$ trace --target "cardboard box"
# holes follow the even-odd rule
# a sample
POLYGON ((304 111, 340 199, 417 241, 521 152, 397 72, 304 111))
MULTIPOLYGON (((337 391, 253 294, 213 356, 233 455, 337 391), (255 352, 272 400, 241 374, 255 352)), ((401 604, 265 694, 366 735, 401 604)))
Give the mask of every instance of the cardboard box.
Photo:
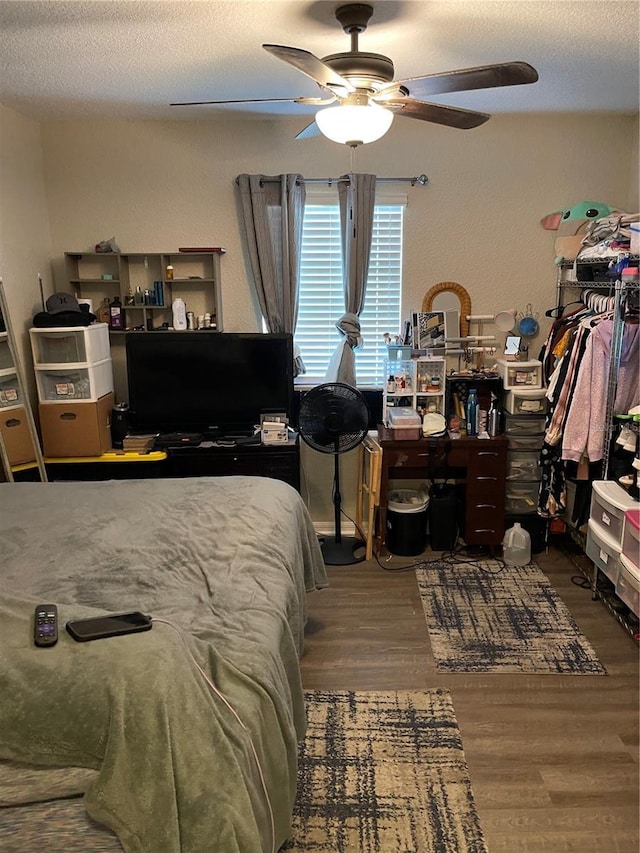
POLYGON ((36 451, 33 444, 24 406, 19 406, 8 410, 0 412, 0 432, 10 465, 19 465, 36 460, 36 451))
POLYGON ((40 403, 39 409, 44 455, 50 457, 87 457, 100 456, 111 448, 111 414, 114 404, 114 393, 108 393, 95 402, 40 403))

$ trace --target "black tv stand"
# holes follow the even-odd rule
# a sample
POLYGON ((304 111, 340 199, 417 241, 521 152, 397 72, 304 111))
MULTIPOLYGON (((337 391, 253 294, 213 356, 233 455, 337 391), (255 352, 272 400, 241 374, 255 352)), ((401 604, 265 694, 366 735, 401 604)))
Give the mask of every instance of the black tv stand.
POLYGON ((235 439, 233 444, 227 445, 222 437, 195 445, 187 445, 167 448, 168 459, 165 476, 174 477, 219 476, 242 475, 271 477, 288 483, 300 491, 299 437, 294 433, 286 443, 261 444, 258 436, 246 436, 235 439))

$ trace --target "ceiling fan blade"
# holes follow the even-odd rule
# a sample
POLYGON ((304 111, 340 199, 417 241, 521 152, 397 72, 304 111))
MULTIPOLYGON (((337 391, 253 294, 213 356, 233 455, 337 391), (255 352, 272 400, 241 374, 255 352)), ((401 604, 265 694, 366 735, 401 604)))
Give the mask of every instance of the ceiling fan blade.
POLYGON ((295 139, 297 140, 313 138, 321 135, 321 132, 315 120, 309 124, 301 131, 296 135, 295 139))
POLYGON ((250 99, 241 99, 219 100, 208 101, 186 102, 179 102, 171 103, 170 106, 208 105, 224 105, 250 103, 281 103, 290 102, 294 103, 299 102, 305 102, 306 99, 292 98, 280 98, 250 99))
POLYGON ((392 98, 379 100, 377 96, 374 101, 398 115, 461 129, 470 129, 481 125, 490 118, 489 114, 415 100, 410 98, 392 98))
POLYGON ((312 79, 319 85, 332 91, 337 90, 344 93, 354 92, 354 86, 335 72, 331 68, 310 52, 302 49, 272 44, 263 44, 262 47, 274 56, 291 65, 312 79))
MULTIPOLYGON (((396 88, 400 86, 406 89, 411 96, 419 99, 445 93, 535 83, 538 79, 538 74, 535 68, 525 62, 515 61, 433 74, 394 82, 385 88, 396 88)), ((384 93, 385 89, 381 89, 380 94, 384 93)))

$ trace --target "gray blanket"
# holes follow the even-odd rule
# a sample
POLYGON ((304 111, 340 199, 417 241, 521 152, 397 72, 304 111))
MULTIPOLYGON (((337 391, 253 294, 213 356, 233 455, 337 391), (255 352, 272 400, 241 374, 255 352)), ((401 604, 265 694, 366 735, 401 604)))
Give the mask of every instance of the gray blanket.
MULTIPOLYGON (((304 737, 305 717, 298 663, 303 643, 306 591, 326 585, 325 569, 310 519, 298 493, 282 482, 260 478, 234 477, 94 483, 12 484, 0 485, 0 540, 3 554, 0 590, 0 758, 29 764, 94 769, 84 802, 90 816, 114 830, 125 850, 158 853, 253 853, 277 848, 288 835, 296 781, 297 743, 304 737), (150 632, 83 643, 74 642, 63 628, 65 621, 107 611, 119 612, 137 609, 172 623, 156 622, 150 632), (61 627, 59 644, 52 649, 35 649, 32 640, 33 608, 38 601, 58 604, 61 627), (238 714, 241 721, 209 687, 196 666, 197 661, 238 714), (265 797, 260 771, 270 795, 265 797)), ((16 802, 15 775, 8 771, 13 783, 3 792, 0 772, 0 801, 16 802)), ((46 794, 24 790, 22 800, 46 799, 46 794)))

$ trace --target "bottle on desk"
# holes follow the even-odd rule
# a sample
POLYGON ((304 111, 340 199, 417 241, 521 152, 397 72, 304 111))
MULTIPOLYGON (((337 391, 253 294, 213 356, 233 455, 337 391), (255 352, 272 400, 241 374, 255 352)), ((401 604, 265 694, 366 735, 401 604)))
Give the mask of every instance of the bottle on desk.
POLYGON ((494 437, 498 435, 500 431, 500 410, 497 405, 497 395, 492 392, 491 395, 491 403, 488 415, 487 429, 489 436, 494 437))
POLYGON ((477 396, 477 392, 475 388, 470 388, 468 394, 466 406, 466 433, 467 437, 478 437, 479 408, 479 402, 477 396))

